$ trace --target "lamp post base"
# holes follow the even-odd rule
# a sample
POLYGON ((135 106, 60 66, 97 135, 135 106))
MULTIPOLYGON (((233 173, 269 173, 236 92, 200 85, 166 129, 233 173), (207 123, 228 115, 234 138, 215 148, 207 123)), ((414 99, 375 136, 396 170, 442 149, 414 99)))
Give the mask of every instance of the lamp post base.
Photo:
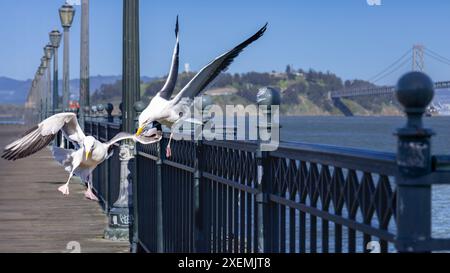
POLYGON ((109 215, 109 222, 107 227, 104 232, 104 238, 108 240, 115 241, 129 241, 130 235, 130 225, 132 216, 129 213, 129 208, 121 208, 115 207, 110 210, 109 215))

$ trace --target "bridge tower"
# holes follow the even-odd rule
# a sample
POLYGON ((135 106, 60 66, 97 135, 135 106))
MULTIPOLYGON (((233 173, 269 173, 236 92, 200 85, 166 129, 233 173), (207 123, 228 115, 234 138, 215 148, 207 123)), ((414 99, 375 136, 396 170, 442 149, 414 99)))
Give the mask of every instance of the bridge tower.
POLYGON ((420 44, 417 44, 413 46, 413 49, 412 54, 413 52, 412 61, 412 71, 415 71, 424 72, 425 68, 424 57, 424 51, 425 47, 424 46, 420 44))

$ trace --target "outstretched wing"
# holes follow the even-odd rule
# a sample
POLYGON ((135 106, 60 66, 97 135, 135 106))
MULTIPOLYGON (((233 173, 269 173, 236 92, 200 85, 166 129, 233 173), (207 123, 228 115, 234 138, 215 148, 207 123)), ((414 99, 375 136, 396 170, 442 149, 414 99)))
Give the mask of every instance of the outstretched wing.
POLYGON ((60 113, 62 114, 57 114, 45 120, 25 133, 22 137, 5 147, 2 158, 9 160, 17 160, 31 155, 39 151, 45 147, 56 137, 57 133, 61 130, 66 138, 79 146, 81 146, 84 140, 85 136, 78 123, 76 115, 73 113, 60 113))
POLYGON ((263 36, 267 28, 267 24, 263 27, 256 33, 248 39, 231 50, 217 58, 206 66, 188 83, 172 101, 173 104, 176 104, 181 101, 182 98, 188 98, 192 99, 200 94, 222 71, 226 70, 229 66, 240 53, 249 45, 263 36))
POLYGON ((173 54, 172 60, 171 67, 168 77, 164 86, 159 93, 159 95, 163 98, 169 101, 171 97, 175 88, 177 80, 179 67, 179 28, 178 17, 177 15, 176 27, 175 31, 176 37, 176 45, 173 54))
POLYGON ((125 132, 121 132, 119 133, 109 141, 105 143, 108 147, 110 147, 116 143, 124 140, 128 140, 129 139, 142 144, 150 144, 155 143, 161 140, 162 136, 162 131, 158 131, 154 128, 150 130, 150 134, 147 133, 146 135, 143 134, 139 136, 137 136, 134 134, 127 133, 125 132))

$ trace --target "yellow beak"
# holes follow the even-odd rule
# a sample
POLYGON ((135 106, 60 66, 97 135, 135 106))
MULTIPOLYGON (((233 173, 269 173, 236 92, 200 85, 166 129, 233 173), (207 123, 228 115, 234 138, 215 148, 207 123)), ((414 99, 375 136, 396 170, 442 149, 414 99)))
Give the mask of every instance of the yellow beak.
POLYGON ((88 160, 89 156, 90 158, 91 152, 90 151, 85 153, 86 159, 87 160, 88 160))
POLYGON ((137 136, 139 136, 143 133, 144 129, 143 127, 140 127, 137 132, 136 135, 137 136))

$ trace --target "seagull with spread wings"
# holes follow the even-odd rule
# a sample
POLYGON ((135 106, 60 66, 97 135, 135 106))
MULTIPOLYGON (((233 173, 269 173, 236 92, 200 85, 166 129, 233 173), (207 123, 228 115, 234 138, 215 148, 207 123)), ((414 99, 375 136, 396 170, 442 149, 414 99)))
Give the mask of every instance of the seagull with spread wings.
POLYGON ((64 149, 56 147, 52 147, 52 151, 54 159, 61 164, 70 175, 66 183, 57 189, 65 195, 69 195, 69 182, 74 175, 78 176, 84 181, 88 183, 88 188, 85 194, 86 197, 92 200, 98 200, 92 191, 91 175, 94 169, 100 164, 112 156, 112 148, 114 144, 123 140, 130 139, 145 144, 149 144, 161 141, 162 133, 155 128, 148 130, 145 135, 139 136, 122 132, 106 143, 102 143, 91 136, 86 136, 80 127, 75 113, 61 113, 50 117, 28 131, 20 138, 5 147, 2 158, 14 161, 24 158, 34 154, 50 144, 55 138, 60 130, 65 137, 77 147, 77 149, 64 149))
MULTIPOLYGON (((267 24, 252 36, 231 50, 220 56, 206 66, 171 100, 173 89, 168 89, 175 86, 175 82, 166 85, 152 100, 148 106, 139 117, 139 128, 136 134, 137 137, 146 132, 147 128, 151 128, 151 125, 155 122, 165 125, 172 129, 182 122, 186 122, 197 123, 194 119, 190 118, 186 113, 192 104, 194 98, 202 93, 206 88, 222 71, 226 70, 238 55, 249 45, 263 36, 267 28, 267 24)), ((173 137, 172 131, 166 153, 167 158, 171 156, 171 151, 170 144, 173 137)), ((171 72, 169 79, 177 79, 171 72)), ((176 47, 175 54, 178 54, 178 47, 176 47)))

